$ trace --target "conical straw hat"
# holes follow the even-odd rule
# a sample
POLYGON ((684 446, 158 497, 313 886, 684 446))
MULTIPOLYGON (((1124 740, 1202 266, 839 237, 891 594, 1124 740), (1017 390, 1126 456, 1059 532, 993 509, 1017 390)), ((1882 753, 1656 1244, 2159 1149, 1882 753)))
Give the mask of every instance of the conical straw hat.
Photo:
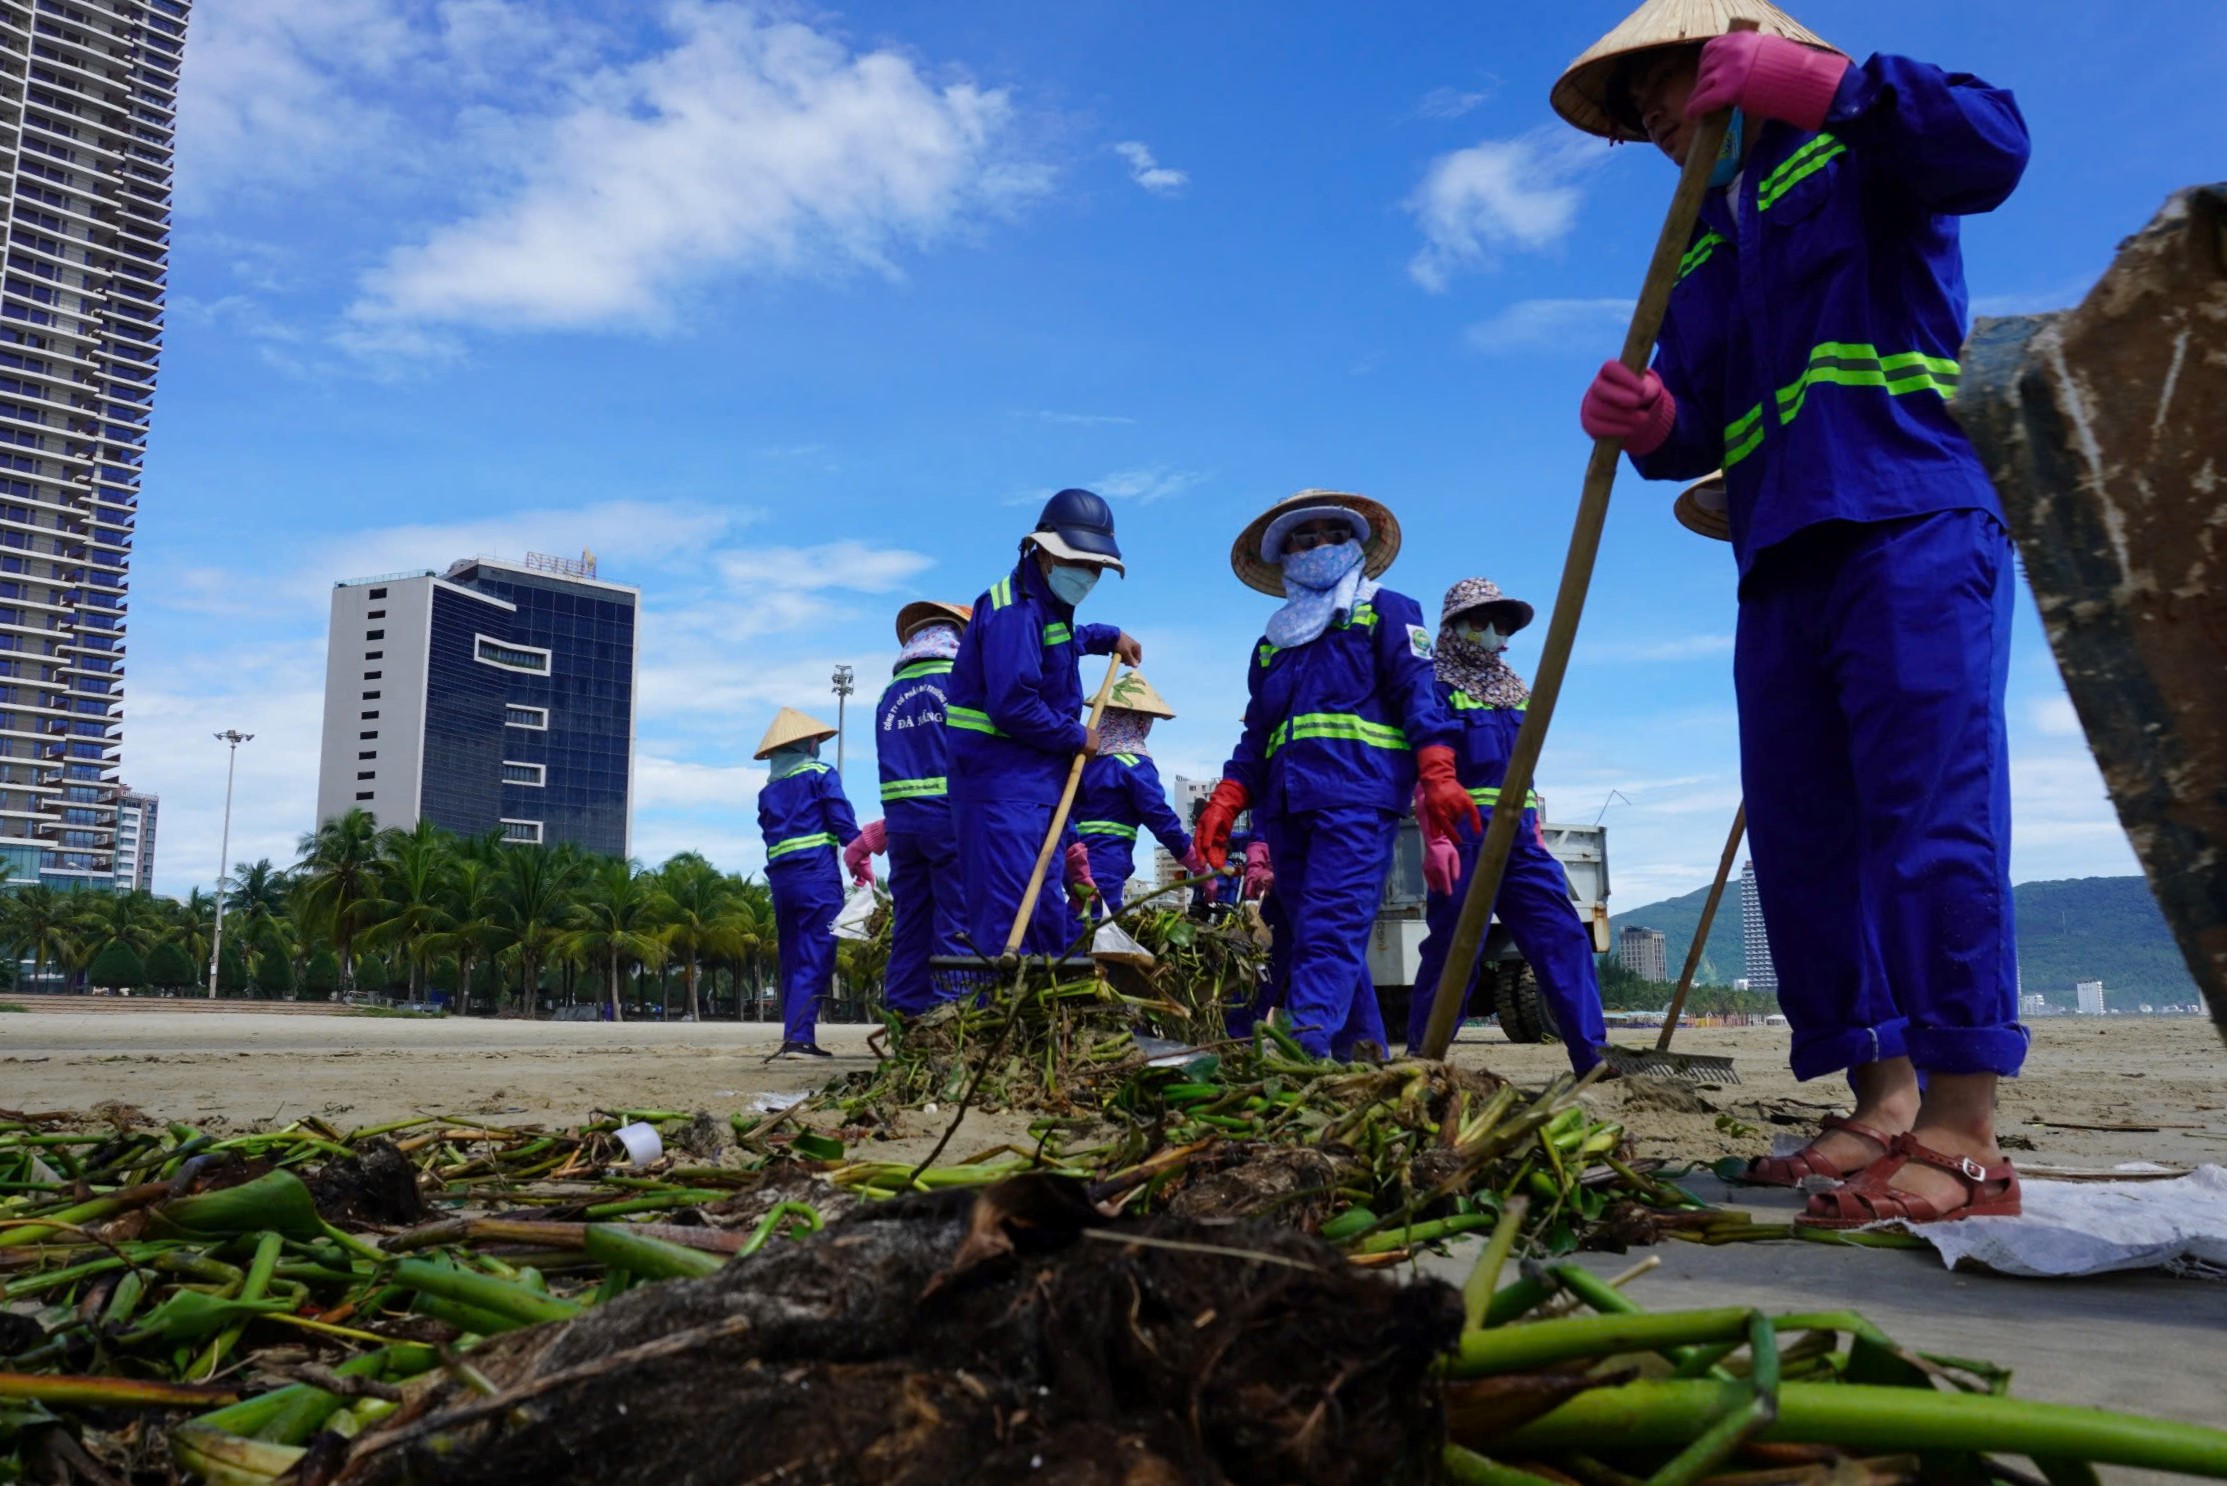
POLYGON ((1115 682, 1108 701, 1109 706, 1164 719, 1172 719, 1177 715, 1140 672, 1132 670, 1125 673, 1115 682))
POLYGON ((1356 512, 1367 522, 1370 534, 1364 545, 1364 573, 1373 580, 1389 568, 1401 548, 1401 531, 1397 521, 1387 507, 1363 495, 1309 488, 1273 505, 1245 527, 1232 546, 1231 563, 1234 571, 1248 587, 1280 598, 1286 594, 1280 565, 1261 557, 1261 540, 1275 519, 1289 511, 1314 506, 1336 506, 1356 512))
POLYGON ((898 612, 895 623, 897 638, 900 644, 907 642, 915 630, 927 623, 950 622, 963 629, 971 619, 971 606, 940 601, 918 600, 906 604, 898 612))
POLYGON ((1674 504, 1673 513, 1682 526, 1702 536, 1729 543, 1731 537, 1727 512, 1724 477, 1721 471, 1694 482, 1681 491, 1674 504))
POLYGON ((1759 30, 1828 51, 1837 50, 1768 0, 1648 0, 1567 67, 1550 92, 1550 104, 1564 119, 1585 132, 1614 139, 1643 140, 1646 135, 1620 122, 1610 106, 1609 91, 1619 61, 1628 55, 1661 47, 1696 43, 1730 33, 1733 20, 1754 20, 1759 30))
POLYGON ((837 730, 793 708, 781 707, 764 735, 753 758, 763 761, 775 749, 797 742, 834 737, 837 730))

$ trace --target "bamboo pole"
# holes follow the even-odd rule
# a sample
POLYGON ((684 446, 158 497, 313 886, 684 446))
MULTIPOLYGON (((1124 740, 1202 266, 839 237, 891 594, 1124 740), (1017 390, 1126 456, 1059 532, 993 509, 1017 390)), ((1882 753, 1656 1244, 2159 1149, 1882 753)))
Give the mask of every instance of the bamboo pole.
MULTIPOLYGON (((1036 907, 1047 871, 1072 807, 1089 754, 1079 751, 1073 760, 1065 786, 1038 855, 1004 949, 1002 959, 1008 962, 1016 960, 1030 920, 1036 907)), ((1118 652, 1111 659, 1104 679, 1093 701, 1087 726, 1094 730, 1098 727, 1122 663, 1118 652)))

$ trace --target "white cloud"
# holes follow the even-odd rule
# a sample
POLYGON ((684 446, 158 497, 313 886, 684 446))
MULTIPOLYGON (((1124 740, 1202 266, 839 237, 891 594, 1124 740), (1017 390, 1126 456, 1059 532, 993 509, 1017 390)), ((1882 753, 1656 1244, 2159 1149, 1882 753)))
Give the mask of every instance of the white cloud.
POLYGON ((1491 94, 1483 91, 1468 91, 1442 86, 1432 90, 1419 101, 1413 111, 1416 117, 1437 120, 1452 120, 1462 117, 1486 101, 1491 94))
POLYGON ((1499 254, 1509 251, 1538 251, 1557 245, 1573 228, 1582 194, 1577 182, 1583 173, 1606 158, 1606 145, 1561 129, 1541 129, 1513 139, 1487 141, 1434 159, 1407 204, 1426 241, 1407 266, 1411 279, 1430 292, 1444 292, 1455 274, 1490 267, 1499 254))
POLYGON ((765 781, 766 766, 754 762, 723 765, 700 763, 654 755, 644 750, 636 761, 633 798, 637 810, 669 808, 731 808, 753 800, 765 781))
POLYGON ((1153 194, 1169 194, 1179 190, 1190 182, 1187 172, 1159 166, 1152 150, 1141 141, 1123 141, 1112 146, 1113 151, 1122 157, 1129 167, 1132 181, 1153 194))
POLYGON ((1110 499, 1134 500, 1141 504, 1150 504, 1182 494, 1209 478, 1202 472, 1156 465, 1115 471, 1101 476, 1086 487, 1110 499))
POLYGON ((2051 737, 2084 738, 2084 731, 2069 696, 2061 695, 2040 697, 2031 698, 2028 707, 2030 725, 2040 734, 2051 737))
POLYGON ((1633 307, 1632 300, 1613 298, 1548 298, 1520 301, 1471 326, 1465 331, 1465 340, 1474 349, 1485 352, 1560 350, 1581 354, 1601 355, 1604 343, 1628 323, 1633 307))
POLYGON ((1134 418, 1121 415, 1069 412, 1046 409, 1032 410, 1016 410, 1012 416, 1027 417, 1050 424, 1091 426, 1102 425, 1130 425, 1136 422, 1134 418))
POLYGON ((721 553, 716 562, 727 582, 738 587, 758 585, 793 592, 832 588, 874 593, 888 592, 903 585, 934 564, 934 558, 901 548, 879 548, 849 539, 808 547, 767 547, 721 553))
POLYGON ((657 328, 672 323, 682 294, 721 276, 824 274, 864 268, 895 276, 898 250, 944 237, 981 213, 998 211, 1043 188, 1043 172, 999 153, 1012 110, 1005 94, 962 81, 932 82, 910 58, 890 50, 855 52, 831 35, 721 0, 673 0, 663 11, 675 41, 662 53, 578 79, 566 108, 498 138, 511 179, 463 217, 392 253, 368 275, 349 317, 360 333, 392 325, 657 328))
POLYGON ((1597 642, 1579 641, 1584 659, 1595 662, 1662 662, 1729 656, 1733 651, 1736 639, 1732 634, 1698 633, 1662 639, 1610 639, 1597 642))

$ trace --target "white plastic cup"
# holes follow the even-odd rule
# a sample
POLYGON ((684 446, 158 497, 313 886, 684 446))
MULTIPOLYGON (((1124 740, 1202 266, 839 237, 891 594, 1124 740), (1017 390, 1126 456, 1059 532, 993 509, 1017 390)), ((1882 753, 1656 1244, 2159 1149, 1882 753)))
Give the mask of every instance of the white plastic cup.
POLYGON ((648 1166, 660 1158, 663 1152, 661 1138, 655 1126, 645 1122, 638 1122, 620 1127, 615 1133, 617 1138, 626 1149, 632 1165, 639 1168, 648 1166))

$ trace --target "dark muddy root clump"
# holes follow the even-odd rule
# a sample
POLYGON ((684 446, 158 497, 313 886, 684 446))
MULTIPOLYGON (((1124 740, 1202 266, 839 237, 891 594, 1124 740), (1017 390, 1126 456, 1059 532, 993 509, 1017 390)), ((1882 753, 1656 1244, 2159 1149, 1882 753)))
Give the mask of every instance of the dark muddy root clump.
POLYGON ((383 1138, 364 1141, 354 1155, 330 1162, 306 1180, 318 1210, 326 1220, 333 1223, 407 1226, 424 1221, 426 1211, 419 1191, 415 1169, 397 1147, 383 1138))
POLYGON ((1355 1272, 1329 1247, 1274 1223, 1202 1223, 1174 1217, 1106 1225, 1071 1182, 1031 1176, 975 1194, 943 1193, 869 1206, 806 1242, 775 1245, 708 1278, 646 1287, 568 1323, 509 1334, 473 1351, 473 1366, 500 1390, 489 1397, 460 1382, 441 1383, 354 1445, 338 1479, 352 1485, 591 1480, 611 1486, 765 1482, 892 1486, 1022 1482, 1080 1486, 1263 1486, 1286 1482, 1370 1486, 1425 1479, 1441 1436, 1440 1401, 1429 1368, 1460 1330, 1460 1300, 1442 1283, 1401 1285, 1355 1272))
POLYGON ((1219 1147, 1191 1167, 1185 1180, 1166 1207, 1172 1215, 1190 1218, 1267 1218, 1311 1232, 1342 1202, 1337 1190, 1341 1173, 1352 1165, 1316 1148, 1233 1141, 1219 1147))

